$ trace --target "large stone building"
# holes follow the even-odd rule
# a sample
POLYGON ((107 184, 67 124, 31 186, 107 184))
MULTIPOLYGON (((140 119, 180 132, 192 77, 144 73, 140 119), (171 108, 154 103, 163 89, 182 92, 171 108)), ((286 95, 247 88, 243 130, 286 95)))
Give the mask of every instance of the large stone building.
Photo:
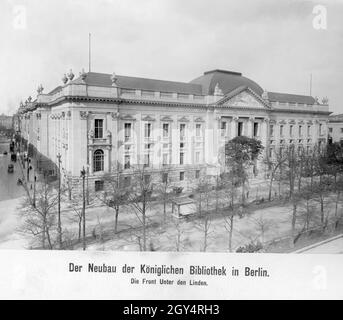
POLYGON ((237 136, 243 135, 261 140, 268 156, 275 147, 292 143, 301 148, 309 148, 315 144, 326 143, 328 134, 327 129, 329 110, 328 104, 321 104, 311 96, 298 95, 265 91, 255 82, 245 77, 240 73, 221 70, 207 71, 198 78, 186 83, 89 72, 82 72, 77 79, 71 72, 64 76, 62 85, 44 95, 42 85, 38 89, 38 96, 33 102, 30 97, 19 109, 20 119, 20 131, 23 139, 34 151, 35 157, 47 159, 56 164, 59 154, 61 160, 60 164, 65 177, 72 177, 78 182, 82 167, 88 168, 89 183, 100 189, 102 185, 101 178, 105 172, 115 172, 119 169, 126 177, 124 182, 130 184, 130 173, 136 164, 144 164, 148 170, 158 171, 162 168, 171 168, 170 175, 172 180, 182 185, 194 180, 205 174, 214 174, 218 169, 218 156, 223 149, 225 142, 237 136))
POLYGON ((13 120, 12 116, 4 115, 6 114, 1 114, 0 117, 0 128, 11 129, 13 126, 13 120))
POLYGON ((338 115, 333 115, 329 116, 328 133, 330 141, 335 142, 339 142, 343 143, 343 114, 336 114, 338 115))

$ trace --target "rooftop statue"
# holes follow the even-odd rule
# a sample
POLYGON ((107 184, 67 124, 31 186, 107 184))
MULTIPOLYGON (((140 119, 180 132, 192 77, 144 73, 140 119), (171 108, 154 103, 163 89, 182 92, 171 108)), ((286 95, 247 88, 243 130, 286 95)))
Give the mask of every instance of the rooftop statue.
POLYGON ((268 93, 265 89, 262 94, 262 98, 266 100, 268 100, 268 93))
POLYGON ((68 75, 69 80, 72 81, 74 77, 74 75, 71 68, 70 71, 68 75))
POLYGON ((42 93, 44 89, 42 85, 42 83, 39 87, 38 85, 37 92, 39 94, 41 94, 42 93))
POLYGON ((87 74, 84 70, 84 68, 83 68, 79 75, 80 75, 81 78, 84 83, 87 76, 87 74))
POLYGON ((65 73, 62 79, 62 81, 65 85, 68 81, 68 78, 67 77, 65 73))
POLYGON ((223 95, 223 92, 219 86, 219 84, 217 83, 214 90, 214 95, 216 96, 223 95))
POLYGON ((118 79, 114 71, 113 74, 111 76, 112 85, 115 86, 116 86, 116 81, 117 83, 118 79))
POLYGON ((68 77, 71 82, 74 78, 74 74, 72 69, 71 68, 68 74, 68 77))
POLYGON ((322 104, 327 105, 329 101, 328 97, 323 97, 322 100, 322 104))

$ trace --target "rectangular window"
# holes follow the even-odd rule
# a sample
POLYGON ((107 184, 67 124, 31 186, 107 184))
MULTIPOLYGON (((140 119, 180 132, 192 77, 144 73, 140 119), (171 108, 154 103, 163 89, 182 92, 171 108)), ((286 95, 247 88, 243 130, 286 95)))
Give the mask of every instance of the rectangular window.
POLYGON ((185 147, 185 143, 181 142, 180 145, 180 149, 186 148, 185 147))
POLYGON ((183 181, 184 179, 184 175, 185 173, 184 172, 180 172, 180 181, 183 181))
POLYGON ((280 136, 283 136, 283 130, 284 126, 282 125, 280 125, 280 136))
POLYGON ((180 152, 180 165, 183 165, 184 163, 184 153, 182 152, 180 152))
POLYGON ((124 169, 129 169, 130 167, 130 155, 125 155, 124 160, 124 169))
MULTIPOLYGON (((332 133, 333 132, 333 128, 329 128, 329 132, 332 133)), ((341 127, 341 129, 341 134, 343 131, 341 127)))
POLYGON ((200 152, 196 152, 195 155, 195 162, 198 163, 200 162, 200 152))
POLYGON ((271 124, 270 127, 270 136, 274 136, 274 125, 271 124))
POLYGON ((243 132, 243 122, 238 122, 238 136, 242 136, 243 132))
POLYGON ((104 189, 104 181, 102 180, 96 180, 95 183, 95 190, 96 192, 101 191, 105 190, 104 189))
POLYGON ((290 132, 290 136, 293 136, 293 125, 290 125, 289 130, 290 128, 289 134, 290 132))
POLYGON ((195 173, 195 179, 199 179, 200 177, 200 170, 196 170, 195 173))
POLYGON ((225 136, 226 135, 227 127, 227 122, 223 122, 225 121, 221 122, 221 136, 225 136))
POLYGON ((310 124, 307 128, 307 135, 310 136, 311 134, 311 128, 310 124))
POLYGON ((167 183, 168 181, 168 173, 162 173, 162 181, 163 183, 167 183))
POLYGON ((151 136, 151 123, 145 123, 145 127, 144 136, 146 138, 150 138, 151 136))
POLYGON ((185 136, 185 134, 186 124, 180 124, 180 138, 184 138, 185 136))
POLYGON ((163 126, 163 137, 165 138, 169 137, 169 125, 168 123, 164 123, 163 126))
POLYGON ((269 148, 269 157, 272 158, 273 150, 272 148, 269 148))
POLYGON ((103 119, 95 119, 94 128, 94 137, 97 138, 103 138, 103 119))
POLYGON ((321 136, 322 132, 322 124, 319 124, 319 133, 321 136))
POLYGON ((168 163, 168 153, 164 153, 163 156, 163 166, 166 166, 168 163))
POLYGON ((150 163, 150 155, 149 154, 145 154, 144 157, 144 167, 149 167, 150 163))
POLYGON ((254 123, 254 127, 253 131, 254 137, 258 136, 258 123, 256 122, 254 123))
POLYGON ((129 141, 131 137, 131 123, 125 123, 124 125, 124 129, 125 141, 129 141))
POLYGON ((196 124, 196 136, 199 137, 201 136, 201 124, 196 124))
POLYGON ((299 125, 299 136, 302 136, 302 127, 303 126, 299 125))

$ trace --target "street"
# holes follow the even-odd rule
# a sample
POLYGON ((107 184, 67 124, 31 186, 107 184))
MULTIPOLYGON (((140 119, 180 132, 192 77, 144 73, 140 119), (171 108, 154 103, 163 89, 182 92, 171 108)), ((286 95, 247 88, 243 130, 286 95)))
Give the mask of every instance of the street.
POLYGON ((9 148, 9 143, 5 143, 1 142, 0 145, 0 201, 17 198, 25 194, 25 191, 23 187, 17 184, 18 178, 22 178, 22 173, 18 162, 11 162, 9 148), (7 173, 8 165, 11 163, 14 165, 14 173, 7 173), (2 153, 6 150, 9 154, 5 155, 2 153))
POLYGON ((331 240, 329 239, 323 242, 322 244, 310 246, 308 249, 304 248, 298 251, 301 251, 301 253, 309 254, 307 253, 314 254, 336 254, 343 253, 343 238, 342 236, 340 237, 335 237, 331 240))

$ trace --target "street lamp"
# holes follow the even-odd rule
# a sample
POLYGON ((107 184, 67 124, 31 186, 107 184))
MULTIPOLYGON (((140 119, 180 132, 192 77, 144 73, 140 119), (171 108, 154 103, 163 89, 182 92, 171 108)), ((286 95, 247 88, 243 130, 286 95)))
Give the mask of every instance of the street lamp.
POLYGON ((84 167, 83 168, 80 173, 81 173, 82 180, 83 200, 82 212, 83 228, 83 250, 86 250, 86 230, 85 213, 85 207, 86 203, 85 194, 85 185, 86 171, 84 167))
POLYGON ((35 174, 34 177, 34 184, 33 199, 33 206, 35 209, 36 205, 36 181, 37 179, 35 174))
POLYGON ((62 247, 62 235, 61 218, 60 206, 61 198, 61 174, 60 170, 61 156, 60 154, 57 155, 58 163, 58 238, 59 248, 61 251, 62 247))
POLYGON ((26 160, 27 162, 27 182, 31 181, 30 180, 30 176, 29 178, 30 174, 30 164, 31 160, 28 155, 26 160))

